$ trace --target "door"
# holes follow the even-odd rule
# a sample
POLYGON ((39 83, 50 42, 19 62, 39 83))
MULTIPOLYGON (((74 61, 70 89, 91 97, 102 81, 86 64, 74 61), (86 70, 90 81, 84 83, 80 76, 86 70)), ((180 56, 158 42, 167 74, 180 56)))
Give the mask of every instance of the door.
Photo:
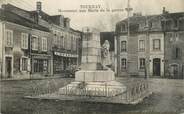
POLYGON ((176 64, 172 65, 171 66, 171 77, 172 75, 171 79, 172 78, 178 79, 179 77, 179 69, 178 65, 174 65, 176 64))
POLYGON ((68 58, 64 58, 63 65, 64 63, 64 70, 67 70, 69 65, 69 59, 68 58))
POLYGON ((154 60, 153 58, 153 76, 160 76, 160 73, 161 69, 160 71, 161 66, 161 62, 160 64, 161 60, 159 58, 155 58, 154 60))
POLYGON ((11 78, 12 70, 12 58, 10 57, 6 57, 5 62, 6 70, 5 68, 6 72, 4 73, 6 73, 6 77, 11 78))

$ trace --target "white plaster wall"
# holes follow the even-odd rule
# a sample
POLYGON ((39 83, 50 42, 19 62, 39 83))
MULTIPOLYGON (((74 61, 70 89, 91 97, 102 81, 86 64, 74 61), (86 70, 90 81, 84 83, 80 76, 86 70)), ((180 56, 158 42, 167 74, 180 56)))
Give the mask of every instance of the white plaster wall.
POLYGON ((164 59, 164 34, 162 33, 152 33, 154 34, 150 34, 149 39, 150 37, 150 62, 151 60, 149 67, 150 65, 150 75, 153 75, 153 59, 155 58, 159 58, 161 61, 160 65, 161 69, 160 68, 161 72, 161 76, 165 75, 164 74, 164 61, 163 63, 164 59), (160 39, 160 43, 161 45, 160 50, 154 51, 153 48, 153 40, 155 39, 160 39))
POLYGON ((153 55, 158 54, 164 54, 164 34, 162 33, 153 33, 155 34, 150 34, 149 38, 150 36, 150 54, 155 54, 153 55), (156 39, 160 39, 161 49, 160 51, 154 51, 153 48, 153 40, 156 39))

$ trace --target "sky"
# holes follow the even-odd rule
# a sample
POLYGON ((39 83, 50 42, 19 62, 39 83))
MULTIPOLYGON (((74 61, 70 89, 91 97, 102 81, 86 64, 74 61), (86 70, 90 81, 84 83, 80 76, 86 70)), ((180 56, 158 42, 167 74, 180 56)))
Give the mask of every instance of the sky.
MULTIPOLYGON (((88 26, 92 27, 97 28, 101 31, 113 31, 117 22, 126 18, 127 14, 128 13, 124 10, 127 6, 127 0, 39 0, 40 1, 42 2, 42 7, 43 11, 51 15, 56 15, 61 14, 65 16, 65 17, 69 17, 71 20, 70 24, 72 28, 80 30, 84 27, 88 26), (64 9, 65 10, 78 10, 83 9, 79 6, 82 5, 99 5, 104 9, 122 9, 125 11, 107 12, 89 12, 85 13, 77 12, 63 12, 64 9), (59 8, 62 12, 58 12, 59 8)), ((184 0, 130 0, 130 5, 133 9, 132 13, 131 11, 131 15, 134 13, 142 13, 142 15, 162 14, 162 8, 166 6, 166 10, 172 13, 177 12, 184 12, 184 0)), ((10 3, 18 7, 22 8, 26 10, 35 10, 36 8, 36 3, 38 0, 0 0, 0 5, 3 3, 10 3)))

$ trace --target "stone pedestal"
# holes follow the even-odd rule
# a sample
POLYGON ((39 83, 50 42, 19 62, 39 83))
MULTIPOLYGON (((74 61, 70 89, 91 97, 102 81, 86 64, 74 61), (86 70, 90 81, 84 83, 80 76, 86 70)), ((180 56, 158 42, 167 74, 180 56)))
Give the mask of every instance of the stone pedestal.
POLYGON ((82 81, 87 82, 101 82, 114 81, 115 79, 114 72, 110 70, 105 71, 103 70, 89 71, 85 71, 84 70, 76 72, 75 77, 75 81, 84 82, 82 81))

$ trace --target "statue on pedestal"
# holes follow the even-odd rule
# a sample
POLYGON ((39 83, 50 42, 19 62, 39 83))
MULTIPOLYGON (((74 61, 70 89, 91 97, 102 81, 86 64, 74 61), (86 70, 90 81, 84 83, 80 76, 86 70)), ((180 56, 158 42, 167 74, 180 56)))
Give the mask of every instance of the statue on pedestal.
POLYGON ((108 67, 112 64, 110 58, 110 52, 109 54, 110 45, 108 40, 105 40, 104 44, 102 46, 102 63, 103 67, 107 68, 108 67))

